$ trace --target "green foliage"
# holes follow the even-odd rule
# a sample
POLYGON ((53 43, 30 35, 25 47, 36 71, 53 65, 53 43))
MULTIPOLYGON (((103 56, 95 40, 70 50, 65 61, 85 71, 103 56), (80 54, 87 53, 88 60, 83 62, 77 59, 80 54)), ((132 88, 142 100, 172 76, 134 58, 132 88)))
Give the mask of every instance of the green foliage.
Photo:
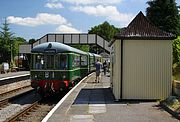
MULTIPOLYGON (((111 25, 106 21, 103 23, 98 25, 91 28, 88 33, 91 34, 96 34, 100 36, 106 40, 108 41, 112 41, 111 40, 115 35, 121 31, 122 30, 113 26, 115 25, 111 25)), ((103 52, 103 50, 95 45, 91 45, 89 50, 91 50, 89 51, 95 53, 99 53, 103 52)))
POLYGON ((73 47, 86 52, 89 52, 89 45, 70 45, 73 47))
POLYGON ((1 58, 0 59, 0 63, 6 61, 10 62, 11 56, 11 50, 13 43, 14 45, 13 38, 13 34, 14 33, 10 32, 9 24, 8 24, 6 19, 5 18, 5 22, 4 22, 2 27, 1 28, 2 31, 0 31, 0 48, 1 46, 0 50, 0 54, 1 58))
POLYGON ((108 41, 110 41, 114 36, 116 34, 121 31, 120 30, 120 29, 113 26, 115 25, 110 25, 109 23, 105 21, 104 23, 98 25, 91 28, 88 33, 91 34, 96 34, 102 37, 108 41))
POLYGON ((11 63, 12 65, 14 57, 18 55, 19 45, 20 44, 24 43, 25 41, 26 43, 26 40, 20 37, 14 37, 12 32, 10 31, 9 24, 8 25, 6 18, 5 20, 2 27, 1 26, 0 37, 0 48, 1 46, 0 51, 0 63, 5 62, 11 63))
POLYGON ((177 35, 180 35, 180 17, 178 9, 178 5, 177 7, 175 0, 150 0, 146 3, 149 5, 146 10, 147 17, 150 21, 161 29, 165 31, 170 32, 177 35))
POLYGON ((29 44, 32 44, 36 42, 36 40, 34 39, 30 39, 29 42, 29 44))
POLYGON ((13 43, 14 41, 13 48, 13 57, 17 56, 18 54, 19 49, 19 45, 26 43, 26 40, 24 38, 20 37, 15 37, 13 43))
POLYGON ((173 64, 178 63, 180 62, 180 35, 177 39, 173 40, 173 64))

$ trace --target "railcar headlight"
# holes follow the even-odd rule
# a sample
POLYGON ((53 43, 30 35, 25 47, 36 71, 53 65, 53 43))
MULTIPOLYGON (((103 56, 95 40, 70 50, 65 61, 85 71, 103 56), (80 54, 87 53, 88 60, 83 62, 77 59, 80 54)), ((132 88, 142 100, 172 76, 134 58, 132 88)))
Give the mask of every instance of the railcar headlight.
POLYGON ((45 78, 49 78, 49 72, 45 72, 45 78))
POLYGON ((34 75, 34 78, 37 78, 37 75, 34 75))
POLYGON ((66 75, 63 75, 63 79, 67 78, 66 77, 66 75))

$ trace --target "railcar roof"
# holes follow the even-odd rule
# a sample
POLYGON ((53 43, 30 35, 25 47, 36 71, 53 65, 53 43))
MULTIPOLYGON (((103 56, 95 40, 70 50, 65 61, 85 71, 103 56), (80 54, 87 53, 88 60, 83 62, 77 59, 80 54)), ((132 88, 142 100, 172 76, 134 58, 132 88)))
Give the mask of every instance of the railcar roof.
POLYGON ((93 53, 91 53, 96 57, 103 57, 97 54, 93 53))
POLYGON ((93 54, 89 52, 87 53, 91 56, 93 56, 93 54))
POLYGON ((64 44, 57 42, 49 42, 41 44, 40 44, 34 47, 31 51, 33 53, 43 53, 47 50, 55 50, 57 54, 58 53, 69 52, 73 52, 81 54, 86 54, 87 56, 87 53, 78 49, 74 48, 64 44))

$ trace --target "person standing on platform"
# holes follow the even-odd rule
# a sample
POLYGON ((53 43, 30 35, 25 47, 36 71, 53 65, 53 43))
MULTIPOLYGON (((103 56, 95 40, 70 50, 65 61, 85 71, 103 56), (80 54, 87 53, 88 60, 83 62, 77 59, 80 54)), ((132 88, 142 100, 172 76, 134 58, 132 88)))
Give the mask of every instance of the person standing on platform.
POLYGON ((97 61, 95 65, 96 69, 96 78, 95 82, 98 82, 99 84, 100 76, 101 63, 98 58, 97 61))
POLYGON ((106 75, 107 65, 106 59, 103 64, 103 67, 104 75, 106 75))

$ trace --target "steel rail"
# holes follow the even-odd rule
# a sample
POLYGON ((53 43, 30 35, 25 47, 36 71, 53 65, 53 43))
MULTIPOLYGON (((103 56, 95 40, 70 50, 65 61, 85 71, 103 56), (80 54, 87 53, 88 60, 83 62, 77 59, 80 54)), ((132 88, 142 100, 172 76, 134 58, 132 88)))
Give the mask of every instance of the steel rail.
POLYGON ((8 91, 9 92, 0 93, 0 96, 4 96, 8 94, 12 94, 11 93, 19 91, 23 89, 30 88, 32 86, 30 85, 26 85, 28 86, 19 87, 19 88, 8 91))
POLYGON ((38 107, 38 102, 40 101, 37 101, 35 102, 24 109, 11 117, 5 121, 9 122, 13 122, 17 120, 19 118, 23 116, 30 111, 37 107, 38 107))

